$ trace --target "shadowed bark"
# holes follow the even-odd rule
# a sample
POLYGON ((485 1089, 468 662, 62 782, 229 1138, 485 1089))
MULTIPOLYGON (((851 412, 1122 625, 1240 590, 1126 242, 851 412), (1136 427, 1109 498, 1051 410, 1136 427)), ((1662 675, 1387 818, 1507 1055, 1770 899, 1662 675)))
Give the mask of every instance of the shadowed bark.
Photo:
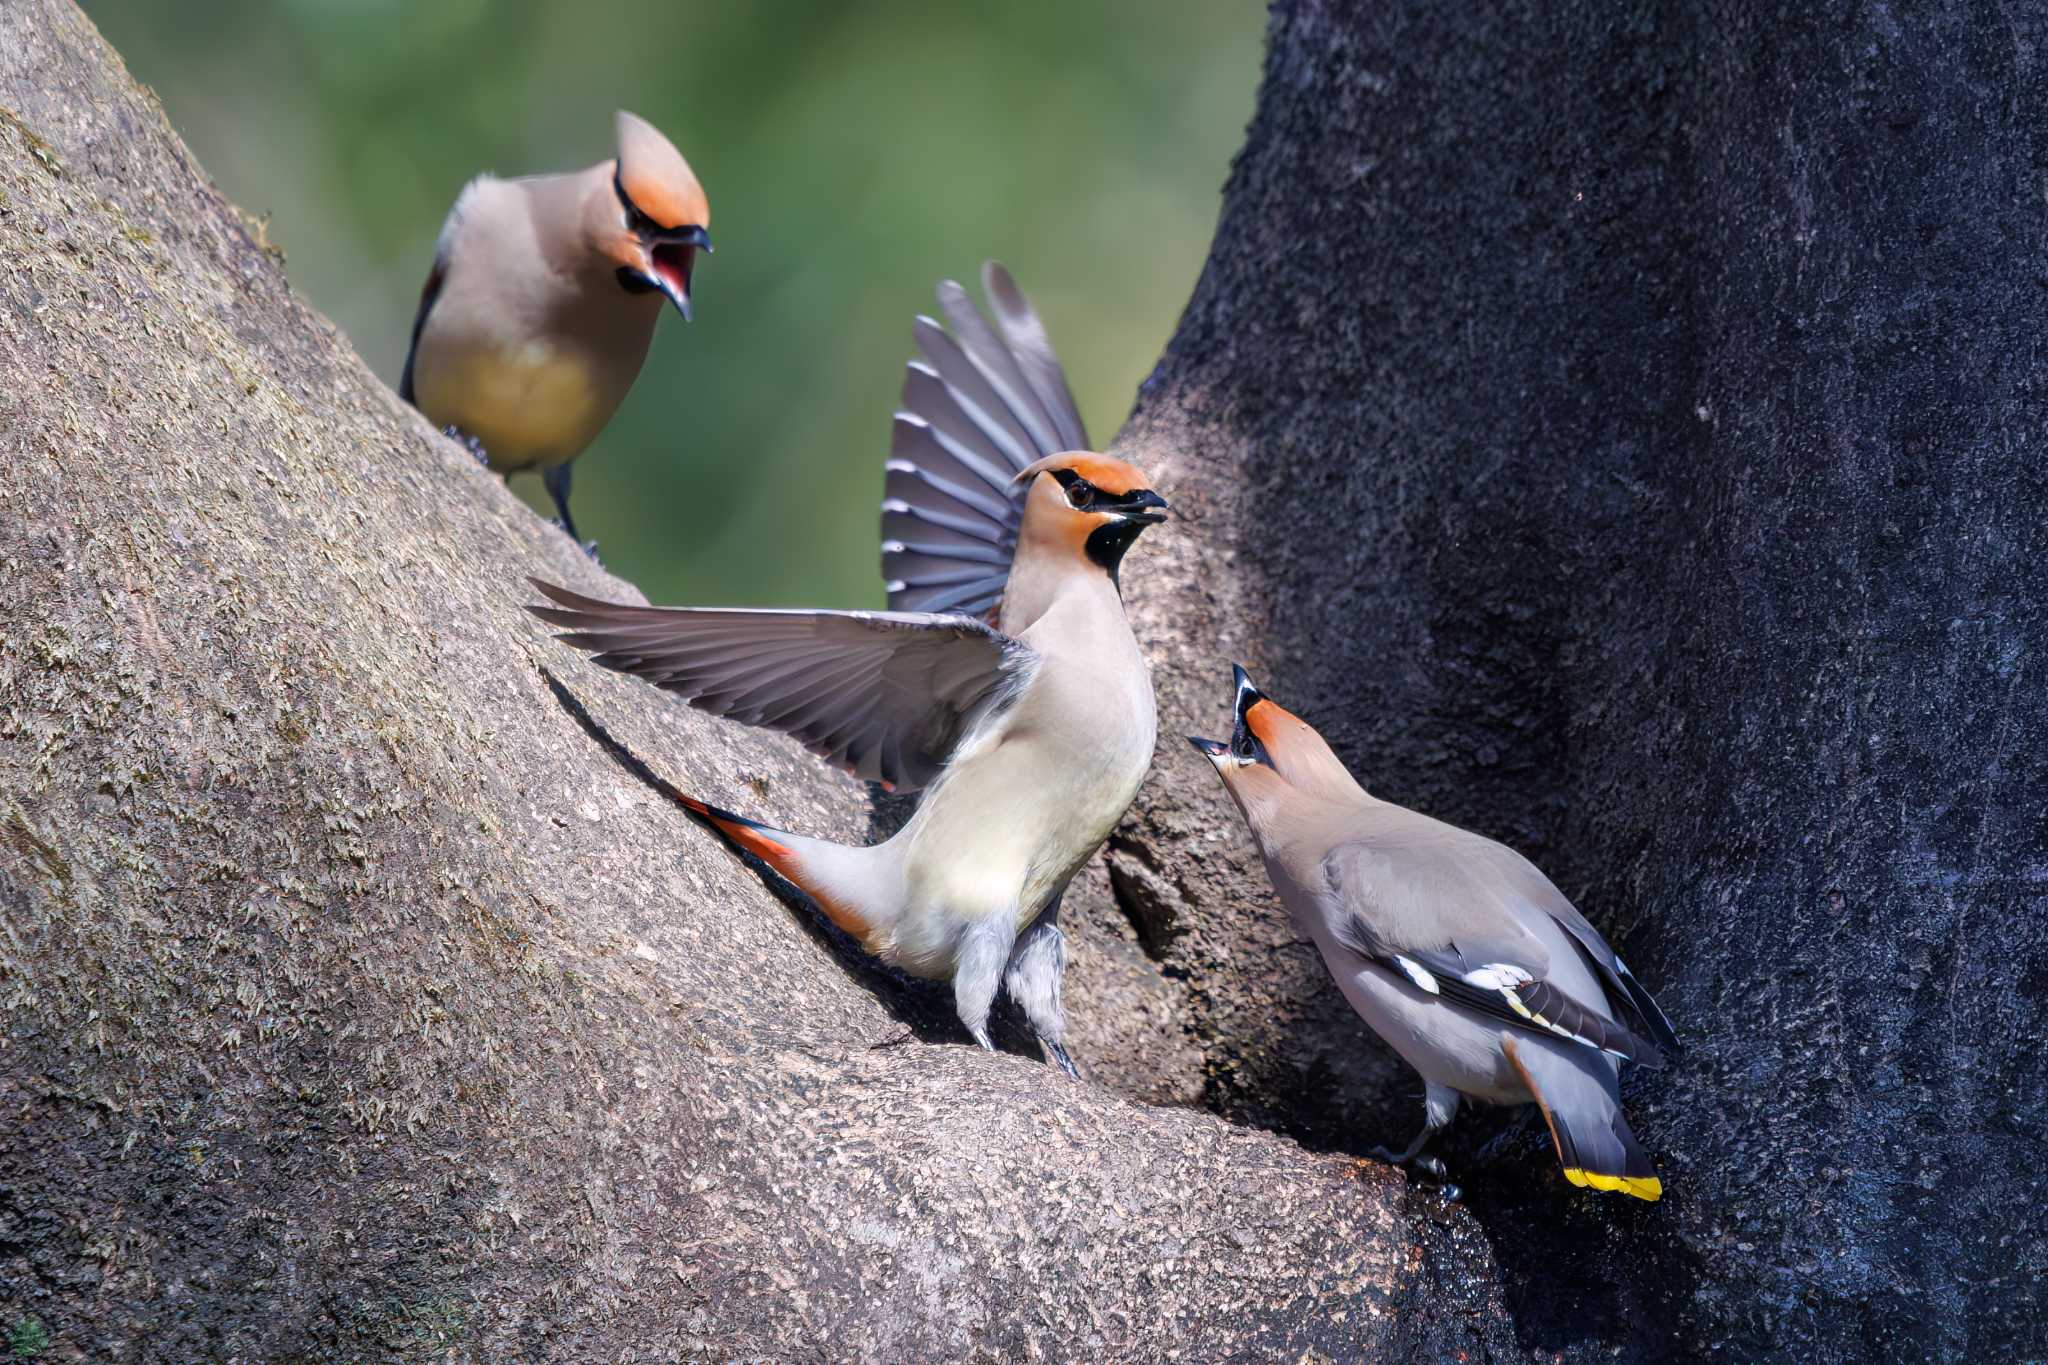
POLYGON ((35 1320, 57 1358, 1146 1358, 1999 1356, 2040 1338, 2042 1071, 2033 1055, 2043 952, 2040 464, 2043 115, 2034 26, 1968 10, 1910 27, 1887 10, 1714 8, 1677 19, 1604 7, 1282 4, 1209 268, 1119 444, 1187 514, 1136 551, 1124 579, 1162 696, 1161 763, 1105 861, 1068 902, 1079 1087, 1032 1060, 965 1047, 943 993, 874 969, 611 758, 542 671, 670 781, 808 833, 861 838, 873 819, 858 790, 788 743, 704 717, 575 658, 519 609, 526 572, 625 594, 393 397, 284 285, 278 262, 213 190, 80 14, 57 0, 0 3, 0 1008, 0 1329, 35 1320), (1693 1048, 1681 1067, 1628 1085, 1631 1116, 1672 1191, 1657 1207, 1567 1191, 1538 1130, 1482 1158, 1498 1118, 1469 1114, 1447 1149, 1470 1194, 1457 1209, 1354 1154, 1412 1130, 1421 1087, 1367 1036, 1282 915, 1216 781, 1174 737, 1222 725, 1230 657, 1327 732, 1371 788, 1523 847, 1607 930, 1693 1048))
MULTIPOLYGON (((1549 1352, 1773 1358, 1990 1358, 2038 1351, 2048 1242, 2037 1219, 2048 1090, 2038 1048, 2048 942, 2048 709, 2043 679, 2048 497, 2040 327, 2048 297, 2048 114, 2039 17, 1998 7, 1301 4, 1278 5, 1261 97, 1203 280, 1118 449, 1150 468, 1192 525, 1159 541, 1132 589, 1162 697, 1162 730, 1222 731, 1233 656, 1281 703, 1321 725, 1371 790, 1508 841, 1544 865, 1662 999, 1691 1049, 1681 1066, 1624 1085, 1632 1122, 1666 1177, 1661 1206, 1567 1199, 1535 1132, 1491 1162, 1474 1151, 1504 1120, 1468 1112, 1447 1151, 1497 1257, 1520 1345, 1549 1352)), ((1113 855, 1169 945, 1214 1108, 1349 1151, 1418 1118, 1420 1084, 1369 1040, 1275 906, 1247 840, 1222 838, 1207 764, 1169 743, 1113 855)))

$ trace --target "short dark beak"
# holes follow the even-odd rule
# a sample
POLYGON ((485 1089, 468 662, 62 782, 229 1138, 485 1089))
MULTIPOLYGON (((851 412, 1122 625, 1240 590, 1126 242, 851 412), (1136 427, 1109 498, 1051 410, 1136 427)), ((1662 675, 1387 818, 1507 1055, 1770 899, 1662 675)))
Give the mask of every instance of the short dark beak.
POLYGON ((1248 714, 1253 707, 1266 699, 1253 682, 1247 671, 1240 665, 1232 663, 1236 690, 1233 707, 1234 722, 1231 751, 1246 762, 1271 763, 1264 744, 1249 725, 1248 714))
POLYGON ((698 250, 711 251, 707 230, 693 226, 664 234, 648 243, 647 248, 652 268, 652 283, 664 293, 688 322, 693 316, 691 293, 695 254, 698 250))
POLYGON ((1167 515, 1171 510, 1170 505, 1155 492, 1145 489, 1131 494, 1119 503, 1114 510, 1127 519, 1147 525, 1158 524, 1168 519, 1167 515))
POLYGON ((1185 736, 1189 743, 1199 752, 1212 759, 1216 759, 1228 756, 1230 749, 1228 745, 1218 741, 1194 736, 1185 736))

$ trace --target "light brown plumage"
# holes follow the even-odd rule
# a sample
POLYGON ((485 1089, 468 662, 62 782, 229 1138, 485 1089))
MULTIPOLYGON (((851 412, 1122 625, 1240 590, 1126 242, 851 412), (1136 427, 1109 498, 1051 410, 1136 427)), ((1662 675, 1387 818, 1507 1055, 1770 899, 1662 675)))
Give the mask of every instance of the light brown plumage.
POLYGON ((720 716, 784 730, 853 774, 924 795, 907 825, 885 842, 857 849, 778 830, 687 797, 684 804, 805 892, 871 953, 914 974, 952 980, 960 1019, 985 1047, 989 1009, 999 984, 1011 991, 1054 1060, 1069 1071, 1059 987, 1066 953, 1055 915, 1062 891, 1128 806, 1149 766, 1156 736, 1151 681, 1123 612, 1115 572, 1127 548, 1166 508, 1140 469, 1095 453, 1044 448, 1080 428, 1043 331, 1014 285, 991 289, 1005 332, 1044 353, 1021 359, 977 316, 961 342, 919 334, 926 353, 941 352, 954 378, 905 386, 922 411, 898 414, 897 427, 934 435, 925 466, 891 460, 889 479, 913 485, 884 505, 884 566, 913 580, 890 582, 892 612, 689 610, 609 604, 536 581, 552 604, 531 608, 604 666, 638 675, 720 716), (944 540, 951 508, 975 513, 969 532, 944 540), (890 537, 894 519, 931 541, 911 544, 890 537))
POLYGON ((444 226, 423 294, 399 391, 434 423, 473 438, 498 472, 542 469, 566 528, 575 535, 568 507, 569 465, 611 420, 643 366, 664 299, 689 317, 695 253, 709 249, 709 207, 700 184, 676 149, 646 122, 621 111, 616 122, 618 157, 578 172, 505 180, 481 175, 464 188, 444 226))

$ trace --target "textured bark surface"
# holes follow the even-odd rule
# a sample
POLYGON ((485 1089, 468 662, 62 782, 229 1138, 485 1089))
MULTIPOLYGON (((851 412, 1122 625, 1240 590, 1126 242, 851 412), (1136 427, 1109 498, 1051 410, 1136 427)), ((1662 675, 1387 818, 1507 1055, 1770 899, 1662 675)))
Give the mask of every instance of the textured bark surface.
POLYGON ((547 686, 547 670, 675 783, 806 832, 859 838, 873 822, 860 792, 790 745, 699 716, 570 656, 519 610, 525 572, 625 594, 403 407, 306 308, 75 9, 54 0, 0 0, 0 1004, 0 1331, 34 1320, 54 1359, 871 1357, 1222 1358, 1998 1357, 2041 1340, 2043 1073, 2034 1054, 2044 966, 2043 399, 2034 328, 2046 294, 2040 25, 1981 6, 1911 23, 1882 7, 1713 8, 1677 19, 1603 6, 1279 5, 1257 114, 1190 312, 1119 444, 1187 514, 1136 551, 1124 579, 1161 691, 1161 762, 1106 862, 1069 901, 1077 1053, 1093 1083, 963 1046, 943 994, 875 971, 612 760, 547 686), (1223 725, 1230 657, 1328 733, 1373 789, 1517 844, 1546 865, 1661 996, 1693 1049, 1681 1067, 1628 1085, 1631 1114, 1671 1193, 1656 1207, 1567 1191, 1537 1131, 1482 1157, 1499 1118, 1469 1114, 1447 1149, 1469 1194, 1454 1210, 1355 1155, 1417 1122, 1420 1086, 1365 1034, 1282 916, 1215 780, 1173 736, 1223 725))
POLYGON ((72 1360, 876 1358, 1332 1357, 1510 1349, 1483 1242, 1388 1171, 1188 1110, 1149 1109, 1025 1059, 964 1046, 944 996, 869 969, 593 743, 541 675, 556 669, 602 722, 676 781, 818 833, 858 838, 868 824, 861 792, 790 745, 703 717, 581 662, 521 610, 526 572, 625 594, 405 407, 285 287, 278 264, 203 177, 79 12, 55 0, 0 5, 0 601, 0 1328, 11 1346, 72 1360))
MULTIPOLYGON (((1659 1207, 1568 1199, 1533 1137, 1490 1162, 1472 1151, 1502 1120, 1468 1113, 1448 1151, 1497 1256, 1522 1347, 1588 1356, 1718 1353, 1718 1358, 1991 1358, 2039 1353, 2048 1078, 2038 1053, 2048 940, 2047 469, 2040 327, 2048 297, 2048 117, 2040 16, 2002 7, 1331 4, 1280 4, 1262 94, 1204 279, 1121 444, 1192 517, 1183 536, 1161 537, 1132 592, 1161 689, 1163 730, 1222 731, 1233 656, 1280 701, 1320 724, 1372 790, 1516 844, 1549 870, 1662 998, 1692 1050, 1681 1067, 1625 1086, 1630 1112, 1670 1191, 1659 1207)), ((1165 933, 1216 1108, 1353 1152, 1416 1121, 1421 1087, 1365 1036, 1275 907, 1247 841, 1220 829, 1207 765, 1168 745, 1113 858, 1165 933)))

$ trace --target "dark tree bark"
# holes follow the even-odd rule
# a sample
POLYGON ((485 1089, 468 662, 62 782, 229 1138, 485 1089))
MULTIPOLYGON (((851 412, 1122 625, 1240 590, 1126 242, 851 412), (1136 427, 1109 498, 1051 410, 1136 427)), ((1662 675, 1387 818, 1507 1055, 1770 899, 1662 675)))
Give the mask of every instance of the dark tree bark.
POLYGON ((1077 1052, 1095 1085, 961 1046, 942 996, 871 969, 611 759, 547 684, 544 667, 657 769, 806 831, 858 838, 860 794, 791 746, 696 715, 570 657, 518 610, 526 571, 622 593, 404 408, 309 311, 75 9, 57 0, 0 2, 0 955, 0 1330, 29 1322, 73 1359, 866 1357, 1259 1358, 2000 1356, 2040 1341, 2042 1069, 2033 1054, 2043 950, 2042 482, 2037 459, 2044 160, 2038 22, 1960 6, 1935 19, 1868 10, 1282 4, 1209 268, 1120 445, 1189 515, 1139 549, 1124 577, 1160 686, 1166 743, 1139 807, 1072 908, 1077 1052), (1231 656, 1328 733, 1374 789, 1523 846, 1579 900, 1681 1022, 1690 1057, 1626 1092, 1671 1193, 1655 1207, 1568 1191, 1536 1135, 1481 1156, 1498 1119, 1471 1115, 1448 1149, 1470 1192, 1457 1209, 1355 1155, 1416 1121, 1420 1088, 1363 1032, 1279 912, 1229 806, 1172 734, 1221 722, 1231 656))
MULTIPOLYGON (((1588 1354, 1985 1359, 2040 1350, 2048 1070, 2039 1057, 2048 882, 2044 385, 2039 333, 2048 291, 2048 120, 2040 14, 2007 7, 1302 4, 1277 7, 1263 91, 1204 279, 1122 442, 1195 521, 1134 579, 1170 727, 1224 725, 1227 656, 1244 657, 1275 697, 1321 724, 1372 789, 1521 846, 1554 874, 1660 994, 1692 1048, 1683 1066, 1626 1087, 1635 1127, 1664 1165, 1669 1197, 1656 1208, 1568 1199, 1533 1147, 1488 1164, 1455 1142, 1524 1347, 1588 1354)), ((1198 759, 1167 749, 1115 857, 1189 987, 1211 1101, 1228 1114, 1349 1150, 1413 1121, 1420 1086, 1367 1043, 1277 912, 1244 842, 1206 843, 1216 797, 1198 759)))

